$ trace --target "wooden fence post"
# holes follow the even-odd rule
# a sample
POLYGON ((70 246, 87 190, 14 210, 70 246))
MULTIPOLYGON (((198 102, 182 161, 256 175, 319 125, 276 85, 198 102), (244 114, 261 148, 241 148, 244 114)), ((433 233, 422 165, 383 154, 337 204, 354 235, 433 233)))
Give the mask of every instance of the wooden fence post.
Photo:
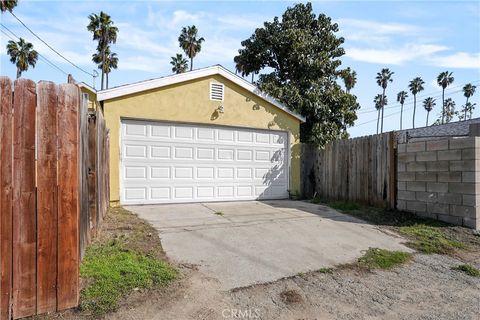
POLYGON ((79 297, 79 253, 79 216, 80 212, 79 197, 79 181, 80 177, 79 160, 79 88, 72 84, 63 84, 59 86, 58 105, 58 169, 59 173, 58 182, 58 223, 59 227, 58 232, 58 265, 57 288, 57 309, 62 310, 77 306, 79 297))
POLYGON ((12 185, 13 165, 12 161, 13 151, 13 127, 12 123, 13 119, 12 108, 12 82, 6 77, 0 77, 0 174, 0 320, 11 319, 12 282, 12 256, 13 252, 12 235, 12 185))
POLYGON ((13 182, 13 263, 14 267, 13 278, 13 315, 15 319, 36 314, 36 269, 37 265, 36 256, 36 207, 35 174, 35 125, 36 103, 36 86, 33 81, 25 79, 15 80, 14 107, 14 136, 13 155, 14 159, 13 182))
POLYGON ((37 166, 39 174, 37 176, 37 250, 37 313, 42 313, 56 311, 57 279, 57 158, 57 123, 56 119, 57 109, 57 86, 52 82, 41 81, 37 86, 37 128, 38 126, 37 166))

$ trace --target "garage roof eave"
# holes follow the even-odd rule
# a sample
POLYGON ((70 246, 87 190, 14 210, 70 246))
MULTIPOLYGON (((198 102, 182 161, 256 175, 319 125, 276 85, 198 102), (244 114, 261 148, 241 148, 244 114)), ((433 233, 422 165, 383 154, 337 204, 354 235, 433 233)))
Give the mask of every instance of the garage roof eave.
POLYGON ((104 90, 97 91, 97 101, 103 101, 108 100, 148 90, 155 89, 170 85, 213 75, 220 75, 254 94, 301 121, 301 122, 305 122, 305 118, 297 113, 290 110, 280 102, 274 98, 261 91, 254 85, 219 65, 200 69, 187 72, 139 82, 120 86, 104 90))

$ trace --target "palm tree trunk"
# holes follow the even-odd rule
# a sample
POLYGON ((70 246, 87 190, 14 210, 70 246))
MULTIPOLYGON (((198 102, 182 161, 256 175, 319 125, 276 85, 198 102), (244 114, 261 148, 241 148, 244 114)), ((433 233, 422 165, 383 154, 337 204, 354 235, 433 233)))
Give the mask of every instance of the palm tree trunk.
POLYGON ((16 79, 19 79, 21 75, 21 73, 20 68, 17 67, 16 79))
POLYGON ((380 109, 378 109, 377 124, 377 135, 379 132, 379 128, 380 114, 380 109))
POLYGON ((429 120, 428 122, 429 118, 429 115, 430 111, 428 111, 427 114, 426 123, 426 127, 428 127, 428 124, 429 120))
POLYGON ((109 85, 109 75, 110 74, 106 73, 106 89, 108 89, 109 85))
POLYGON ((254 73, 252 72, 251 84, 252 83, 254 82, 254 73))
POLYGON ((402 130, 403 114, 403 106, 405 105, 401 104, 401 108, 400 121, 400 130, 402 130))
POLYGON ((384 114, 385 98, 385 89, 383 89, 382 98, 382 113, 381 117, 382 115, 381 124, 381 133, 383 133, 383 124, 384 114))
POLYGON ((102 69, 101 76, 101 90, 105 89, 104 88, 104 72, 102 69))
POLYGON ((416 95, 414 95, 414 104, 413 119, 413 128, 415 128, 415 120, 416 104, 416 95))
POLYGON ((193 69, 193 58, 194 57, 190 58, 190 71, 194 70, 193 69))
POLYGON ((442 86, 442 124, 444 124, 445 112, 444 94, 445 89, 442 86))
POLYGON ((467 119, 467 109, 469 97, 467 97, 465 107, 465 116, 464 121, 468 120, 467 119))

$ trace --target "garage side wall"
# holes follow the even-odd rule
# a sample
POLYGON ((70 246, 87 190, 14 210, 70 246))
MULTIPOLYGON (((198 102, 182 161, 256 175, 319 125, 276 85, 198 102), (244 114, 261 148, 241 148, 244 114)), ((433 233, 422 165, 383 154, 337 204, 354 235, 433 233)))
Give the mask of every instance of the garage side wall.
POLYGON ((480 179, 479 175, 480 167, 480 137, 466 137, 404 143, 398 145, 398 192, 397 209, 416 213, 418 215, 472 228, 480 229, 480 179))
POLYGON ((291 151, 290 174, 290 189, 292 193, 300 193, 300 141, 299 133, 300 121, 291 115, 281 110, 262 99, 221 76, 211 76, 161 88, 143 92, 105 101, 103 105, 106 124, 110 131, 110 198, 113 205, 118 204, 120 197, 120 181, 119 172, 121 119, 136 119, 220 125, 263 129, 282 130, 290 132, 289 136, 291 151), (224 83, 224 102, 210 100, 210 82, 224 83), (224 113, 218 113, 217 108, 222 104, 224 108, 224 113))

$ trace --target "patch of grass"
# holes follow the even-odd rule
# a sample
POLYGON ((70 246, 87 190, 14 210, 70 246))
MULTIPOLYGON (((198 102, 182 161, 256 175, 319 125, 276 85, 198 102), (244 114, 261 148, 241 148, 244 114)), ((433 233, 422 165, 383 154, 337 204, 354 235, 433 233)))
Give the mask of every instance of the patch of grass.
POLYGON ((480 277, 480 270, 475 267, 471 265, 465 264, 460 265, 455 267, 452 267, 452 270, 455 270, 463 272, 473 277, 480 277))
POLYGON ((326 274, 330 274, 333 273, 334 269, 333 268, 325 267, 323 268, 321 268, 317 271, 320 273, 326 274))
POLYGON ((357 262, 358 266, 368 269, 391 269, 401 264, 408 262, 412 258, 412 254, 410 253, 399 251, 391 251, 383 249, 375 248, 369 248, 363 256, 359 258, 357 262))
POLYGON ((216 215, 222 216, 225 214, 221 211, 217 211, 213 213, 216 215))
POLYGON ((166 263, 153 257, 147 256, 132 250, 125 249, 117 242, 111 241, 111 242, 96 244, 88 248, 80 268, 80 273, 82 277, 88 281, 88 285, 81 290, 81 298, 80 309, 96 315, 100 315, 110 311, 115 310, 120 299, 136 288, 143 288, 147 289, 159 285, 166 285, 176 277, 176 271, 166 263))
POLYGON ((414 239, 406 243, 407 245, 421 252, 429 254, 433 253, 444 254, 450 253, 455 249, 464 247, 463 243, 454 239, 450 236, 447 236, 439 227, 420 223, 421 224, 415 224, 408 226, 403 226, 399 228, 400 233, 407 235, 414 239))

